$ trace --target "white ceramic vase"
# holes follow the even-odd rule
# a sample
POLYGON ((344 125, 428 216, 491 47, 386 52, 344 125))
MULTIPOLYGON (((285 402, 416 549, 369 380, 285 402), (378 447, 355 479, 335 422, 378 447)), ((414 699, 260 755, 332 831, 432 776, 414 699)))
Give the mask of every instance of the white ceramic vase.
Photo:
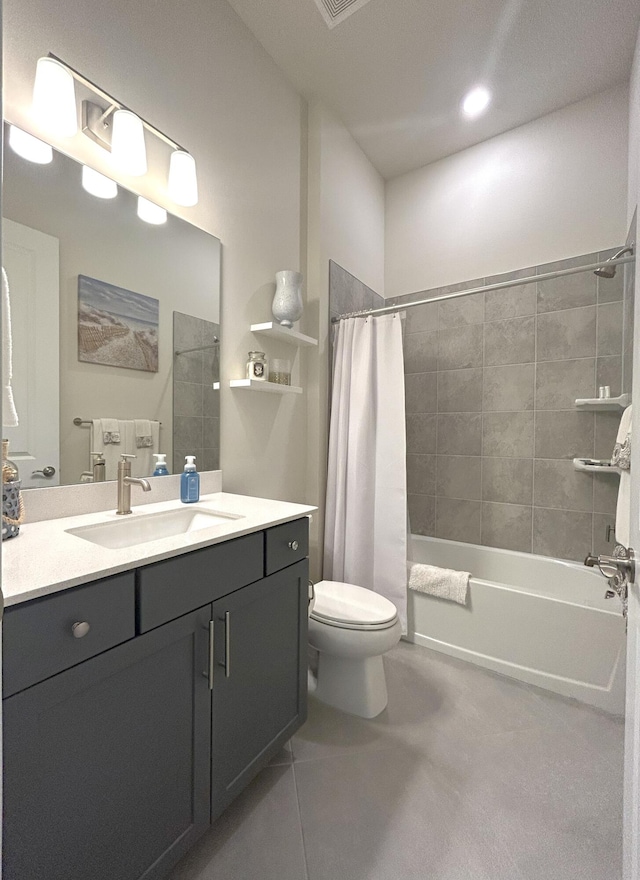
POLYGON ((276 273, 276 289, 272 305, 272 313, 277 322, 283 326, 291 328, 295 322, 301 317, 303 310, 303 305, 301 289, 303 278, 301 273, 291 270, 284 270, 276 273))

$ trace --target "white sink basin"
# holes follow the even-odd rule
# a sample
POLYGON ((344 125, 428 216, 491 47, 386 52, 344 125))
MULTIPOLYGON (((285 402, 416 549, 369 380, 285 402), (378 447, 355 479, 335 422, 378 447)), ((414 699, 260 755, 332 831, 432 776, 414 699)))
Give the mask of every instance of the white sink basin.
POLYGON ((146 515, 127 515, 116 521, 89 525, 67 530, 71 534, 90 542, 109 549, 121 549, 156 540, 191 533, 242 518, 240 515, 189 507, 146 515))

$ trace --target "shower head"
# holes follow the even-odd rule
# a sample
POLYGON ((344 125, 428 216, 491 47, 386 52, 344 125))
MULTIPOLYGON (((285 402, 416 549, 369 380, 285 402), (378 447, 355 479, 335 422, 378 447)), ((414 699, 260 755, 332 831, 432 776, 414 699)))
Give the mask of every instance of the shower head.
POLYGON ((603 278, 611 279, 615 276, 617 265, 609 265, 612 260, 615 260, 627 253, 633 255, 634 251, 633 244, 620 250, 611 257, 600 267, 594 271, 594 274, 603 278))

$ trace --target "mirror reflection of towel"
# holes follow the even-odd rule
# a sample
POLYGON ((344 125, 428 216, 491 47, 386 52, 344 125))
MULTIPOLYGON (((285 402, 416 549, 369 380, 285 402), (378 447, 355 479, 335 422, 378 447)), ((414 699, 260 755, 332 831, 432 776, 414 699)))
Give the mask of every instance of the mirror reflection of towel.
POLYGON ((123 452, 136 457, 131 460, 131 475, 137 477, 149 477, 154 471, 153 453, 159 452, 159 436, 160 422, 153 420, 137 420, 93 419, 92 426, 91 452, 101 452, 105 459, 105 480, 113 480, 117 479, 117 464, 123 452), (150 437, 151 445, 138 446, 138 438, 150 437), (115 435, 118 439, 114 440, 115 435))

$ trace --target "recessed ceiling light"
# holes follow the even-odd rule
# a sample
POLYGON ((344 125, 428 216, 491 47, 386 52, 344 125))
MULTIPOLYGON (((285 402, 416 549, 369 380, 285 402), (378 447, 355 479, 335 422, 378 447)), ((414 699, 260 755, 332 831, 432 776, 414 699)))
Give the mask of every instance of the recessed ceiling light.
POLYGON ((465 116, 469 118, 475 118, 485 111, 491 100, 491 95, 488 89, 483 86, 476 86, 464 98, 462 104, 462 110, 465 116))

